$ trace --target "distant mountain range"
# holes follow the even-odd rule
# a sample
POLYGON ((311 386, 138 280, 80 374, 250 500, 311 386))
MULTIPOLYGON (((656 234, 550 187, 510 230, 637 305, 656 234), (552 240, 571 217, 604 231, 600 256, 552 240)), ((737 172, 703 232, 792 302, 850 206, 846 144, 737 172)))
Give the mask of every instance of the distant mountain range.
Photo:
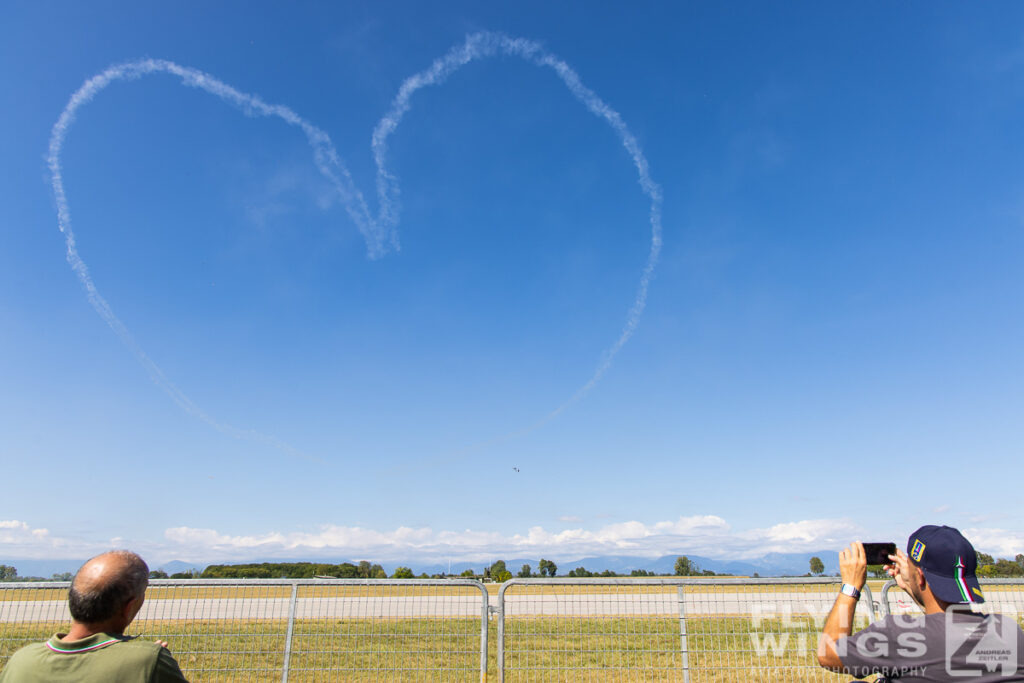
MULTIPOLYGON (((810 553, 771 553, 755 559, 740 560, 714 559, 683 553, 703 570, 710 570, 718 574, 771 577, 789 575, 803 575, 809 572, 809 559, 815 555, 823 561, 826 575, 838 572, 838 552, 824 550, 810 553)), ((558 574, 563 575, 575 568, 582 567, 594 572, 608 570, 627 575, 634 570, 644 569, 665 575, 673 574, 677 553, 656 558, 629 556, 599 556, 574 559, 562 559, 555 556, 549 557, 558 565, 558 574)), ((50 578, 54 573, 74 572, 85 559, 25 560, 0 558, 0 564, 14 565, 20 576, 50 578)), ((469 568, 478 574, 492 562, 421 563, 412 562, 380 563, 390 575, 397 566, 408 566, 418 575, 422 573, 432 574, 449 573, 457 575, 469 568)), ((208 564, 174 560, 152 567, 170 574, 192 570, 203 570, 208 564)), ((268 558, 255 560, 251 562, 292 562, 307 561, 332 563, 359 562, 347 559, 323 558, 268 558)), ((507 569, 514 575, 527 563, 536 573, 540 558, 505 559, 507 569)), ((243 564, 240 562, 224 562, 221 564, 243 564)))
MULTIPOLYGON (((42 560, 34 559, 8 559, 0 558, 0 563, 15 567, 19 577, 35 577, 48 579, 54 575, 69 572, 74 573, 87 558, 42 560)), ((192 563, 176 561, 171 561, 150 569, 162 569, 169 574, 194 569, 202 570, 206 565, 202 563, 192 563)))

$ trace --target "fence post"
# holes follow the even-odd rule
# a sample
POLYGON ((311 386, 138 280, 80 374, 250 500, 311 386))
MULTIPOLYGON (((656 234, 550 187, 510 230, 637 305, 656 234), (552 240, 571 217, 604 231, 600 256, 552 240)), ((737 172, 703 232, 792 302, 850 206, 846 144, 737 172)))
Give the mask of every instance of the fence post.
POLYGON ((504 657, 505 637, 505 592, 511 582, 506 580, 502 585, 498 593, 498 603, 497 607, 498 621, 497 648, 496 658, 498 678, 498 683, 504 683, 505 677, 504 657))
POLYGON ((288 679, 293 631, 297 597, 297 583, 292 582, 291 591, 284 655, 282 673, 282 683, 287 683, 288 679))
POLYGON ((888 593, 891 588, 897 585, 895 580, 891 579, 883 585, 879 601, 880 605, 880 609, 883 618, 891 615, 888 599, 888 593))
POLYGON ((684 585, 677 586, 679 610, 679 624, 681 643, 681 650, 683 677, 684 683, 689 683, 690 679, 689 673, 688 650, 688 640, 685 611, 685 602, 684 585))
POLYGON ((865 583, 862 593, 862 598, 865 599, 857 604, 866 604, 868 612, 868 621, 869 625, 877 621, 877 615, 875 609, 876 604, 874 600, 872 592, 869 585, 865 583))
MULTIPOLYGON (((487 675, 488 651, 488 637, 490 610, 489 599, 489 594, 485 585, 480 581, 479 586, 483 594, 482 618, 481 633, 481 683, 486 683, 487 675)), ((499 639, 498 643, 499 653, 501 646, 501 635, 502 623, 500 615, 499 617, 499 639)), ((499 659, 498 668, 500 681, 501 664, 499 655, 499 659)), ((501 598, 499 593, 499 609, 500 611, 501 598)))

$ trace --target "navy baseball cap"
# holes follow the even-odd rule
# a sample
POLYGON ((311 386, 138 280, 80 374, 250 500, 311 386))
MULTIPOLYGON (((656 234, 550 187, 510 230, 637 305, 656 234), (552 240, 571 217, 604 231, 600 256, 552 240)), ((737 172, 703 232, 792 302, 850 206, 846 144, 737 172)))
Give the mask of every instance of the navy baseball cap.
POLYGON ((913 563, 922 570, 930 588, 936 597, 948 603, 983 603, 984 598, 976 576, 977 564, 977 554, 970 542, 956 529, 948 526, 926 525, 914 532, 908 540, 907 553, 913 563))

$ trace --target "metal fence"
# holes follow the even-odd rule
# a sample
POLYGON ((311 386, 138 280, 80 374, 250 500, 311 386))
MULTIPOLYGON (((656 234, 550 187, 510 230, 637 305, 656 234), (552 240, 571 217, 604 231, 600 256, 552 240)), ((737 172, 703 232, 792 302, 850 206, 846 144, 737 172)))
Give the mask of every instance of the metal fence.
MULTIPOLYGON (((985 600, 978 608, 987 613, 1000 613, 1015 616, 1020 622, 1024 617, 1024 580, 1004 577, 1004 579, 985 579, 979 580, 985 600)), ((879 611, 881 616, 904 614, 922 614, 923 612, 910 596, 897 586, 895 580, 889 580, 881 589, 879 601, 879 611)))
MULTIPOLYGON (((818 668, 814 654, 822 623, 834 601, 840 579, 621 578, 513 579, 499 586, 467 580, 154 580, 131 634, 166 641, 191 681, 486 681, 489 669, 500 681, 590 681, 714 683, 787 680, 827 682, 845 680, 818 668), (488 629, 496 629, 497 637, 489 653, 488 629)), ((39 641, 67 626, 67 582, 0 584, 0 668, 19 646, 39 641)), ((874 619, 869 588, 858 607, 858 629, 874 619)))
MULTIPOLYGON (((758 681, 847 681, 820 668, 814 655, 823 623, 834 602, 840 582, 839 578, 759 579, 645 579, 604 578, 598 579, 513 579, 503 584, 498 595, 497 659, 499 682, 593 681, 715 683, 758 681)), ((868 587, 857 609, 858 629, 874 620, 872 593, 868 587)))
MULTIPOLYGON (((720 683, 792 680, 825 682, 847 680, 818 668, 814 654, 823 621, 834 601, 839 578, 756 579, 733 578, 512 579, 499 586, 470 580, 152 580, 145 603, 130 632, 141 637, 167 640, 188 678, 194 681, 486 681, 489 667, 503 683, 563 681, 720 683), (493 651, 489 653, 488 630, 497 631, 493 651)), ((0 669, 16 649, 67 627, 67 582, 0 583, 0 669)), ((914 602, 890 580, 875 603, 868 587, 857 608, 858 629, 880 616, 921 612, 914 602)), ((983 579, 984 611, 1024 616, 1024 583, 1019 579, 983 579)))
MULTIPOLYGON (((433 580, 344 579, 338 580, 152 580, 142 610, 131 627, 131 633, 143 638, 167 640, 186 676, 192 681, 485 681, 487 663, 488 599, 485 585, 473 580, 433 580)), ((68 627, 67 582, 0 584, 0 669, 17 648, 68 627)))

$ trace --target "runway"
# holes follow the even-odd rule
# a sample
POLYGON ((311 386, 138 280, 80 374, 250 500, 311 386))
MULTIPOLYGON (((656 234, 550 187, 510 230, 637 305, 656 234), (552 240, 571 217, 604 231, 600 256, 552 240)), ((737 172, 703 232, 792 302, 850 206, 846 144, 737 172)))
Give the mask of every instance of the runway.
MULTIPOLYGON (((561 593, 527 594, 510 591, 504 596, 504 610, 507 617, 630 617, 724 616, 728 615, 774 617, 793 615, 825 616, 831 607, 834 599, 832 593, 773 592, 769 594, 745 593, 688 593, 680 600, 678 593, 561 593)), ((484 595, 421 595, 394 597, 299 597, 295 604, 295 618, 300 619, 359 619, 479 617, 484 609, 484 595)), ((163 599, 146 601, 139 616, 140 620, 277 620, 289 618, 290 598, 201 598, 197 599, 163 599)), ((11 623, 49 621, 61 622, 70 619, 65 601, 0 601, 0 622, 11 623)), ((488 595, 489 605, 497 610, 498 596, 488 595)))

